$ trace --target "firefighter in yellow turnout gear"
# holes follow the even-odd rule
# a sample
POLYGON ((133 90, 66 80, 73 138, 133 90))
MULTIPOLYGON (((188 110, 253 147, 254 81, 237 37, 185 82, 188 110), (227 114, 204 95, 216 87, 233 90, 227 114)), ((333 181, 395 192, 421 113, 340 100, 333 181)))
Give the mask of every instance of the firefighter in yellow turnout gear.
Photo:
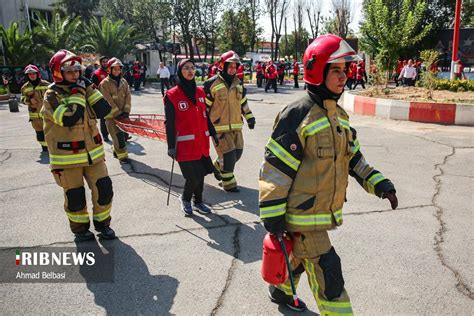
MULTIPOLYGON (((269 233, 280 234, 286 231, 293 241, 291 264, 297 285, 302 273, 306 271, 312 292, 315 298, 321 315, 353 315, 350 298, 345 290, 340 259, 330 241, 328 231, 343 224, 343 207, 349 175, 355 178, 367 192, 389 200, 393 209, 397 208, 398 202, 394 185, 379 172, 368 164, 361 152, 355 129, 350 126, 348 114, 336 103, 344 90, 345 80, 345 63, 352 60, 357 60, 358 56, 346 42, 339 37, 330 34, 318 37, 306 50, 304 57, 305 72, 304 79, 307 85, 308 95, 284 108, 276 118, 272 134, 265 148, 265 160, 260 173, 259 186, 259 199, 260 215, 269 233)), ((283 304, 296 311, 302 311, 307 307, 301 300, 297 307, 293 302, 290 281, 283 284, 269 287, 269 294, 272 301, 283 304)))
POLYGON ((91 82, 84 78, 80 77, 81 66, 81 58, 66 50, 60 50, 50 59, 50 67, 53 73, 54 84, 50 85, 45 95, 43 107, 41 112, 44 117, 45 135, 49 150, 50 162, 53 175, 57 184, 63 188, 65 200, 64 207, 72 231, 76 236, 76 240, 81 241, 94 239, 94 234, 89 231, 90 221, 87 209, 84 182, 84 177, 91 191, 93 208, 93 223, 102 238, 110 239, 115 238, 115 232, 110 228, 112 199, 113 195, 112 183, 105 164, 105 152, 99 132, 96 125, 96 118, 107 117, 111 111, 111 107, 91 82))
POLYGON ((234 173, 235 165, 242 155, 244 142, 242 133, 243 121, 244 116, 250 129, 253 129, 255 125, 255 119, 247 103, 246 90, 240 83, 240 80, 236 77, 237 69, 240 63, 239 57, 234 51, 230 51, 223 54, 220 59, 218 69, 218 74, 204 82, 204 90, 206 94, 205 100, 209 110, 210 119, 214 126, 219 139, 219 144, 213 143, 219 158, 213 163, 216 169, 215 175, 218 180, 222 180, 222 185, 223 189, 229 192, 239 192, 234 173))
POLYGON ((36 139, 42 147, 42 151, 47 151, 47 145, 45 139, 43 128, 43 119, 40 112, 43 104, 43 98, 50 83, 48 81, 41 79, 39 69, 34 65, 31 64, 25 67, 24 72, 27 76, 28 81, 21 87, 21 102, 28 106, 29 120, 31 122, 32 126, 36 133, 36 139))
POLYGON ((104 97, 112 107, 112 111, 106 122, 107 129, 112 138, 114 156, 122 163, 126 163, 130 162, 126 145, 126 133, 122 131, 116 126, 115 119, 128 118, 131 108, 131 94, 129 86, 126 80, 122 76, 123 63, 117 58, 111 58, 108 62, 107 67, 109 74, 99 85, 99 89, 104 97))

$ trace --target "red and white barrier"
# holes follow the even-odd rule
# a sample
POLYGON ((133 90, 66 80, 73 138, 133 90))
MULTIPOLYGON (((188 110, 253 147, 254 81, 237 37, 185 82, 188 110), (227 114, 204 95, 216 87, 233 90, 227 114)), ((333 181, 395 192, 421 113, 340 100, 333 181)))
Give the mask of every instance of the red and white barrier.
POLYGON ((348 111, 358 114, 398 120, 405 120, 418 122, 433 123, 448 125, 463 125, 474 126, 474 105, 468 104, 455 104, 445 103, 423 102, 407 101, 388 99, 366 97, 357 95, 347 92, 344 93, 343 107, 348 111))

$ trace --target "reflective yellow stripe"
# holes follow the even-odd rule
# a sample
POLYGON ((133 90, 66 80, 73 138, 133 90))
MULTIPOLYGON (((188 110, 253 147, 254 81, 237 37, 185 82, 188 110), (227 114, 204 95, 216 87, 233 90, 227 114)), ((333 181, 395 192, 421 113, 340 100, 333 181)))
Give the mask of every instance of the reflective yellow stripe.
POLYGON ((247 97, 245 97, 241 99, 240 104, 241 105, 246 102, 247 102, 247 97))
POLYGON ((105 153, 103 145, 100 145, 89 152, 89 154, 92 160, 94 160, 104 155, 105 155, 105 153))
POLYGON ((66 104, 77 104, 82 106, 85 107, 86 103, 84 98, 82 97, 74 96, 70 96, 65 98, 61 101, 66 104))
POLYGON ((207 97, 205 98, 205 102, 208 106, 212 106, 213 102, 209 99, 207 97))
POLYGON ((94 90, 93 94, 88 97, 87 100, 89 104, 90 105, 92 106, 104 96, 98 90, 94 90))
POLYGON ((290 295, 291 297, 293 295, 291 285, 288 285, 284 283, 282 284, 277 285, 277 289, 278 288, 284 292, 285 292, 286 295, 290 295))
POLYGON ((39 113, 35 113, 29 112, 29 118, 32 119, 37 119, 41 118, 40 114, 39 113))
POLYGON ((214 93, 223 88, 225 88, 225 84, 224 83, 220 83, 216 85, 210 90, 214 93))
POLYGON ((21 102, 25 103, 26 101, 26 96, 21 96, 20 98, 20 102, 21 102))
POLYGON ((230 127, 227 125, 224 125, 220 126, 214 126, 217 133, 218 132, 225 132, 230 130, 230 127))
POLYGON ((39 142, 41 146, 47 147, 47 143, 44 141, 37 141, 39 142))
POLYGON ((349 121, 346 120, 339 117, 338 116, 338 120, 340 124, 342 127, 347 129, 350 130, 350 126, 349 121))
POLYGON ((47 90, 48 88, 48 86, 44 85, 46 86, 38 86, 34 89, 37 90, 47 90))
POLYGON ((68 217, 71 222, 82 223, 89 223, 89 215, 87 214, 77 214, 70 212, 66 212, 67 217, 68 217))
POLYGON ((56 165, 67 165, 76 164, 87 163, 88 161, 87 153, 80 153, 82 154, 64 155, 57 155, 51 154, 49 155, 50 159, 50 163, 56 165))
POLYGON ((63 126, 63 118, 64 114, 68 109, 67 105, 63 104, 60 104, 56 109, 53 114, 54 123, 60 126, 63 126))
POLYGON ((110 217, 111 208, 110 210, 110 208, 100 213, 94 214, 93 215, 93 220, 98 221, 100 222, 105 220, 110 217))
POLYGON ((231 125, 231 129, 242 129, 243 125, 243 123, 239 123, 235 124, 231 124, 230 127, 231 125))
POLYGON ((266 218, 278 216, 282 215, 286 213, 286 209, 287 203, 284 203, 276 205, 272 206, 262 207, 260 209, 260 218, 266 218))
POLYGON ((375 186, 380 182, 384 180, 385 178, 381 173, 377 173, 373 175, 367 180, 367 182, 368 188, 370 193, 375 193, 375 186))
POLYGON ((249 113, 245 114, 246 121, 247 120, 251 118, 255 118, 254 117, 253 113, 249 113))
POLYGON ((360 144, 357 138, 353 143, 355 144, 351 147, 352 151, 353 154, 357 153, 360 149, 360 144))
POLYGON ((128 152, 124 152, 126 153, 116 153, 117 157, 120 161, 120 159, 128 158, 128 152))
POLYGON ((313 262, 308 259, 304 259, 305 269, 308 275, 310 282, 310 286, 317 303, 321 315, 353 315, 352 307, 350 302, 346 301, 338 302, 340 301, 329 301, 322 299, 319 295, 319 285, 317 281, 316 274, 313 262))
POLYGON ((225 181, 227 180, 222 180, 222 182, 224 186, 228 186, 232 184, 235 184, 236 182, 235 177, 232 178, 232 179, 225 181))
POLYGON ((33 87, 27 87, 23 89, 23 93, 33 92, 31 91, 33 91, 33 87))
POLYGON ((305 138, 306 137, 313 135, 322 130, 329 127, 330 125, 329 120, 325 117, 324 117, 311 123, 306 126, 302 129, 302 134, 305 138))
MULTIPOLYGON (((288 213, 287 214, 287 219, 288 223, 295 225, 303 226, 320 225, 331 225, 332 221, 331 222, 332 216, 330 213, 328 214, 316 214, 300 215, 296 215, 288 213)), ((342 213, 341 215, 341 221, 342 219, 342 213)))
POLYGON ((342 222, 342 209, 335 211, 333 213, 335 219, 338 225, 339 223, 339 226, 342 222))
POLYGON ((284 163, 289 166, 289 167, 295 171, 297 171, 301 162, 289 153, 279 144, 274 140, 270 138, 270 139, 266 146, 268 149, 284 163))

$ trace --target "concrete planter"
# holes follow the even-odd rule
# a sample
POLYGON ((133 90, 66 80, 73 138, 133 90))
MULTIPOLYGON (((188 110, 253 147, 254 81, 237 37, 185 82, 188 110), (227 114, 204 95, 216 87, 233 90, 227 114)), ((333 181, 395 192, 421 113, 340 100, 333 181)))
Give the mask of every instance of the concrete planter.
POLYGON ((376 98, 361 96, 349 92, 345 92, 342 104, 347 111, 358 114, 398 120, 402 120, 449 125, 461 125, 474 126, 474 105, 470 104, 462 104, 426 102, 410 101, 376 98))

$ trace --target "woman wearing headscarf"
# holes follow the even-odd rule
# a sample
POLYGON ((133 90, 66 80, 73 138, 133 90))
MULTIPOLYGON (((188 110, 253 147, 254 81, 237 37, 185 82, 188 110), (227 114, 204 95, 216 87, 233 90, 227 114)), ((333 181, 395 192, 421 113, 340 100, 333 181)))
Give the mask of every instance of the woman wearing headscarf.
POLYGON ((178 80, 177 85, 166 92, 164 100, 166 120, 166 127, 168 150, 168 155, 172 158, 177 160, 185 180, 185 184, 181 200, 181 209, 186 216, 191 216, 194 210, 204 214, 212 212, 203 202, 202 197, 204 182, 204 177, 214 171, 212 162, 209 155, 209 136, 213 137, 215 141, 218 141, 215 130, 207 115, 205 101, 205 94, 203 88, 196 86, 195 77, 195 63, 187 58, 179 61, 177 74, 178 80), (194 202, 191 204, 192 197, 194 202))

